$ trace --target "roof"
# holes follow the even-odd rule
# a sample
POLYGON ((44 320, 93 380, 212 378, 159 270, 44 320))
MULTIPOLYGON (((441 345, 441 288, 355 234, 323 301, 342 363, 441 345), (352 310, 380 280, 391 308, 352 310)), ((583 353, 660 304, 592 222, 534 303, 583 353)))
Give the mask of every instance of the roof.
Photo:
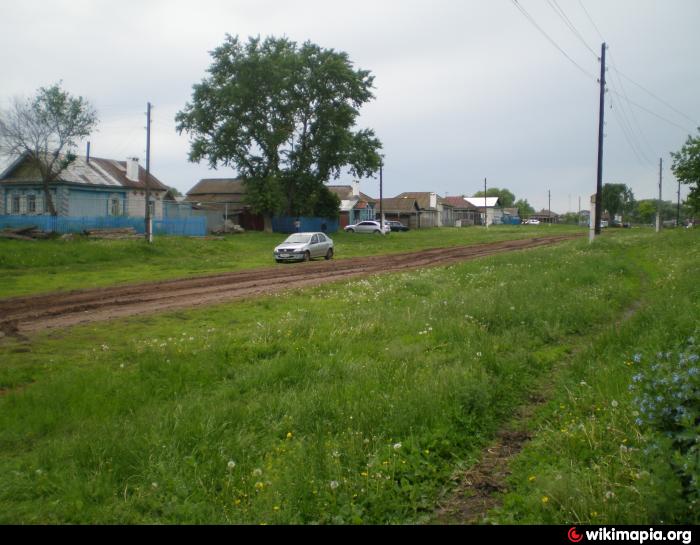
POLYGON ((434 193, 430 192, 405 192, 396 196, 396 198, 402 198, 413 199, 417 202, 419 207, 424 210, 436 210, 436 207, 431 207, 430 204, 431 195, 436 195, 437 198, 436 203, 441 198, 434 193))
POLYGON ((382 208, 384 212, 390 211, 391 212, 407 212, 411 213, 416 211, 419 206, 416 199, 405 197, 396 197, 394 198, 386 198, 382 199, 382 208))
POLYGON ((530 217, 559 217, 557 216, 559 215, 554 212, 547 210, 544 209, 531 215, 530 217))
POLYGON ((202 179, 191 189, 187 192, 187 196, 216 194, 223 195, 242 195, 246 192, 242 180, 238 179, 225 179, 202 179))
POLYGON ((446 197, 442 199, 443 202, 451 206, 456 209, 462 209, 473 210, 477 208, 467 201, 462 195, 458 197, 446 197))
POLYGON ((506 214, 513 216, 518 216, 519 212, 518 208, 516 207, 511 207, 509 208, 503 208, 503 212, 506 214))
MULTIPOLYGON (((77 156, 75 160, 60 174, 60 182, 85 185, 123 187, 138 189, 146 189, 146 170, 139 165, 139 181, 130 180, 126 176, 126 161, 118 161, 95 157, 77 156)), ((40 181, 38 175, 9 179, 5 179, 13 173, 26 159, 26 154, 18 158, 4 171, 0 177, 5 183, 23 183, 40 181)), ((156 177, 149 173, 148 178, 149 189, 166 191, 168 187, 161 183, 156 177)))
POLYGON ((348 200, 352 199, 353 195, 353 191, 351 186, 347 185, 329 185, 327 187, 329 191, 337 196, 341 201, 348 200))
POLYGON ((486 202, 486 207, 491 208, 499 206, 499 201, 498 197, 464 197, 465 200, 474 206, 480 208, 484 208, 484 202, 486 202))

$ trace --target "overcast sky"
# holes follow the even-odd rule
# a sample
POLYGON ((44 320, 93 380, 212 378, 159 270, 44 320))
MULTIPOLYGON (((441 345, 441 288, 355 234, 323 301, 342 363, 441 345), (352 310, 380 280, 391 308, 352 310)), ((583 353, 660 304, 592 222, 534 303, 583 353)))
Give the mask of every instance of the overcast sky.
MULTIPOLYGON (((599 54, 603 36, 609 47, 607 78, 604 181, 628 183, 637 199, 657 197, 659 158, 663 158, 664 198, 675 201, 677 186, 670 170, 670 152, 678 150, 700 123, 700 72, 698 68, 700 8, 699 0, 518 0, 521 7, 579 67, 575 66, 529 21, 512 0, 355 0, 351 2, 304 0, 202 0, 194 1, 152 0, 0 0, 0 106, 6 107, 13 96, 31 96, 38 88, 62 80, 65 90, 90 99, 100 116, 99 132, 91 136, 92 155, 124 161, 127 156, 145 157, 145 110, 148 100, 154 105, 151 170, 163 182, 185 192, 203 177, 230 177, 236 173, 223 167, 216 171, 188 162, 189 137, 175 133, 174 115, 191 99, 192 85, 202 80, 211 62, 209 52, 222 43, 227 32, 245 39, 250 35, 281 36, 347 52, 356 66, 374 73, 376 99, 363 108, 359 126, 373 128, 385 146, 384 196, 393 196, 404 191, 434 191, 442 195, 470 195, 487 185, 507 188, 539 209, 547 207, 547 191, 551 189, 551 206, 556 212, 577 211, 579 196, 584 210, 596 184, 599 54), (580 37, 565 24, 566 17, 580 37)), ((362 180, 362 191, 378 197, 378 180, 362 180)), ((349 175, 332 183, 349 183, 349 175)))

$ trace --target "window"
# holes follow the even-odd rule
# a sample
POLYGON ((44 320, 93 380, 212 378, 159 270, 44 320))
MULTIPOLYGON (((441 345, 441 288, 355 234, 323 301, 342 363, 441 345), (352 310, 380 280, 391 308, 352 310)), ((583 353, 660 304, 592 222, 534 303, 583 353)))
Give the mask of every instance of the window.
POLYGON ((112 198, 111 201, 111 215, 114 216, 119 216, 120 214, 120 202, 119 198, 112 198))
POLYGON ((318 235, 313 235, 312 239, 311 240, 311 244, 318 244, 319 242, 319 240, 318 235))
POLYGON ((151 201, 153 200, 149 201, 149 213, 151 218, 155 217, 155 201, 151 201))
POLYGON ((20 197, 18 196, 14 196, 12 197, 11 206, 11 213, 14 214, 19 214, 20 212, 20 197))
POLYGON ((27 213, 31 214, 35 214, 36 212, 36 196, 34 195, 28 195, 27 198, 27 213))

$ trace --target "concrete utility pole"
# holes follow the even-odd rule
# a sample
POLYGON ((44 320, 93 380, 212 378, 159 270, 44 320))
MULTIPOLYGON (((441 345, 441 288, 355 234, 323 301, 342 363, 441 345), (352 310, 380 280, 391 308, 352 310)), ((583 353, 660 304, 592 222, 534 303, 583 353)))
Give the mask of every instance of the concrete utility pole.
POLYGON ((603 165, 603 151, 604 129, 604 108, 605 86, 605 55, 606 45, 604 42, 601 47, 601 67, 600 78, 599 119, 598 142, 597 180, 595 206, 595 218, 594 235, 601 235, 601 221, 603 165))
POLYGON ((661 217, 662 195, 662 158, 660 158, 659 165, 659 196, 657 208, 656 227, 656 232, 659 233, 661 229, 661 217))
POLYGON ((145 189, 145 198, 146 202, 145 215, 145 238, 148 243, 153 243, 152 226, 152 222, 150 206, 150 187, 149 183, 150 169, 150 141, 151 119, 151 103, 147 102, 147 132, 146 155, 146 166, 145 189))
POLYGON ((554 222, 552 222, 551 211, 551 190, 548 190, 548 217, 550 221, 550 224, 554 222))

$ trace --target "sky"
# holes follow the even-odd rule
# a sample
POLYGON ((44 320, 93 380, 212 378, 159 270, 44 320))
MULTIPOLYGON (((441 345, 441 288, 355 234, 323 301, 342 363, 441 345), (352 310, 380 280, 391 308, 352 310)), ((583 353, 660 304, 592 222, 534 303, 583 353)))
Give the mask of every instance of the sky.
MULTIPOLYGON (((383 144, 385 197, 408 191, 432 191, 444 196, 471 195, 485 186, 506 188, 538 209, 549 207, 559 213, 586 208, 596 188, 600 57, 601 42, 608 43, 603 182, 626 183, 638 199, 658 196, 659 159, 663 159, 663 199, 675 201, 678 185, 670 170, 671 156, 700 125, 700 73, 698 69, 700 2, 693 0, 381 0, 342 2, 331 0, 197 0, 0 0, 0 108, 7 108, 14 97, 31 97, 38 88, 61 81, 65 90, 90 100, 100 117, 98 132, 90 136, 92 156, 121 160, 135 155, 145 164, 147 102, 152 102, 151 172, 164 183, 186 193, 199 179, 236 176, 232 168, 211 169, 188 161, 189 137, 176 133, 174 117, 191 99, 193 85, 203 80, 211 63, 210 51, 222 44, 227 33, 246 40, 250 36, 284 36, 299 43, 309 40, 322 47, 345 51, 356 66, 375 75, 375 99, 363 107, 357 128, 372 128, 383 144)), ((378 198, 379 179, 361 179, 361 191, 378 198)), ((348 184, 352 178, 346 174, 331 183, 348 184)))

